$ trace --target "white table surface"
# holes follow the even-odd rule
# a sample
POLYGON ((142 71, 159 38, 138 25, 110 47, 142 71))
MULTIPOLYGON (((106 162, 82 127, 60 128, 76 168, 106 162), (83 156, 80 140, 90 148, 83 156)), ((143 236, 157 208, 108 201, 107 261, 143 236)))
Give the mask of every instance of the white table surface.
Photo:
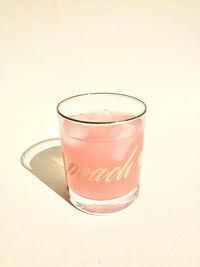
POLYGON ((0 114, 1 122, 0 159, 0 267, 60 267, 64 266, 83 267, 166 267, 200 267, 200 14, 200 0, 174 1, 54 1, 50 0, 30 1, 1 0, 0 5, 0 114), (58 194, 62 188, 57 188, 57 179, 63 180, 63 171, 59 151, 55 152, 49 170, 45 155, 40 165, 45 167, 44 173, 32 173, 23 167, 20 161, 23 152, 31 146, 41 141, 59 136, 57 117, 55 106, 61 100, 73 94, 96 91, 110 91, 131 94, 144 100, 148 106, 140 196, 136 202, 126 210, 113 215, 101 217, 84 214, 74 208, 58 194))

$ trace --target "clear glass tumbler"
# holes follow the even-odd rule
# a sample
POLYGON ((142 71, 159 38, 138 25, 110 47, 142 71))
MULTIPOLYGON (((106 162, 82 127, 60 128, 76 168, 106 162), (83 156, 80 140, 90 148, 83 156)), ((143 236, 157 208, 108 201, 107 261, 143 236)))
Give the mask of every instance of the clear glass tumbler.
POLYGON ((103 214, 118 211, 128 206, 138 197, 139 190, 142 150, 143 146, 144 126, 146 106, 142 101, 134 97, 126 95, 114 93, 91 93, 69 97, 58 104, 57 109, 59 116, 62 147, 66 177, 68 192, 71 203, 79 209, 85 212, 95 214, 103 214))

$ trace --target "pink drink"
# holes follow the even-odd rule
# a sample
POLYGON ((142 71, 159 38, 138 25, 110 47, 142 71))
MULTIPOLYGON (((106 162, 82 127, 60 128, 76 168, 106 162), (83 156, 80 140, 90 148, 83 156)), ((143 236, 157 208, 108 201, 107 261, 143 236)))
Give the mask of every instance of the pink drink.
POLYGON ((100 200, 110 200, 124 196, 139 186, 139 181, 142 149, 143 145, 143 121, 140 117, 133 120, 121 122, 121 121, 133 118, 133 114, 127 114, 109 111, 108 109, 99 111, 71 116, 72 118, 83 122, 78 122, 71 120, 62 119, 60 123, 62 143, 67 181, 69 189, 78 195, 87 199, 100 200), (119 121, 121 123, 101 124, 84 123, 83 121, 91 122, 106 122, 119 121))

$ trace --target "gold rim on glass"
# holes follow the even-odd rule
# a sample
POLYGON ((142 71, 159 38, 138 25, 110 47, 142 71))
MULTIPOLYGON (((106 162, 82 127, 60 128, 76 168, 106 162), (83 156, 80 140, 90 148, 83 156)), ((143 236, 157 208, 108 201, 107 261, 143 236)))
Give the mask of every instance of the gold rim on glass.
POLYGON ((98 92, 94 93, 88 93, 76 95, 72 96, 61 101, 57 106, 57 111, 60 116, 71 121, 87 124, 112 124, 126 122, 133 121, 141 117, 146 113, 147 109, 147 107, 145 103, 141 100, 135 97, 129 95, 117 93, 98 92), (60 110, 61 105, 66 102, 72 99, 84 96, 88 96, 91 95, 109 95, 122 96, 133 99, 143 105, 144 109, 143 112, 142 112, 138 115, 127 119, 110 121, 100 121, 102 122, 97 121, 93 121, 81 120, 73 118, 70 117, 63 114, 60 110))

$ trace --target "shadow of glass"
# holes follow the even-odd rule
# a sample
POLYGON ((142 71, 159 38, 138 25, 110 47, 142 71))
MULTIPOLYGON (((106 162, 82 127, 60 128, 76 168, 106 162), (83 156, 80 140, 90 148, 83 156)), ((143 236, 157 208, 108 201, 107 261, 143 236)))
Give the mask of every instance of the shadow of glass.
POLYGON ((69 202, 69 198, 67 192, 66 180, 65 179, 63 159, 61 148, 60 139, 55 138, 53 139, 48 139, 33 145, 24 152, 21 158, 21 165, 28 170, 49 187, 64 199, 69 202))

